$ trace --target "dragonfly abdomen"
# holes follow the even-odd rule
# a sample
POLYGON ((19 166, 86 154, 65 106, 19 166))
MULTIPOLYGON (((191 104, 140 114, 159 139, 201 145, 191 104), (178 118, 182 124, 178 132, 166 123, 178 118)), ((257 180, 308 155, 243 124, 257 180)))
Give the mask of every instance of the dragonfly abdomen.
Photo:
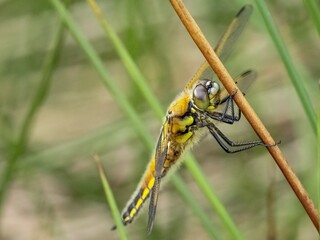
POLYGON ((134 193, 131 198, 128 202, 122 214, 122 220, 125 226, 126 225, 130 223, 131 223, 141 209, 144 203, 149 196, 150 192, 154 185, 155 179, 155 163, 153 158, 152 160, 148 166, 146 171, 141 180, 136 191, 134 193))
MULTIPOLYGON (((138 214, 145 202, 148 198, 153 187, 155 182, 155 163, 154 158, 152 158, 136 190, 128 202, 122 214, 122 220, 125 225, 130 224, 133 220, 138 214)), ((162 178, 167 174, 167 172, 171 167, 179 158, 182 152, 182 149, 173 147, 173 144, 168 152, 167 158, 166 158, 164 166, 162 170, 162 178)))

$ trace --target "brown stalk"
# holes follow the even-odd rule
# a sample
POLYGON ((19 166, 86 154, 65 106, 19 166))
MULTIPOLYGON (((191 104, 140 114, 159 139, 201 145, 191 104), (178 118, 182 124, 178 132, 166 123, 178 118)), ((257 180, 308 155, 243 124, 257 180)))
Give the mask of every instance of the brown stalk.
MULTIPOLYGON (((201 31, 199 27, 181 0, 170 0, 171 4, 195 43, 198 47, 221 82, 229 93, 232 94, 237 90, 234 99, 241 111, 257 134, 264 143, 272 145, 276 143, 263 124, 262 122, 237 87, 237 86, 226 69, 201 31)), ((285 177, 294 192, 300 201, 309 216, 309 217, 318 231, 320 230, 318 212, 308 194, 299 180, 291 168, 277 145, 266 148, 269 152, 285 177)))

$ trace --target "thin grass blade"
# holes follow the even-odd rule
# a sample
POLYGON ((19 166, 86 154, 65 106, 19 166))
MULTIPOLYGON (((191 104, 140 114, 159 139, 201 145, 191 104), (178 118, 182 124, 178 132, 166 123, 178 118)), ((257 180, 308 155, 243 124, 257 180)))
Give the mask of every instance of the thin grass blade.
POLYGON ((288 51, 272 18, 267 6, 263 0, 255 0, 257 6, 262 16, 270 36, 280 56, 290 78, 293 85, 302 104, 314 133, 317 134, 317 119, 316 114, 308 93, 303 83, 303 80, 299 74, 296 67, 295 67, 291 57, 288 51))
POLYGON ((119 239, 124 240, 128 239, 125 232, 125 228, 123 224, 120 216, 121 216, 119 211, 115 200, 110 186, 107 180, 106 174, 103 166, 99 157, 98 156, 94 156, 101 180, 105 194, 108 203, 114 220, 116 225, 116 229, 118 233, 119 237, 119 239))
POLYGON ((320 35, 320 6, 318 1, 318 5, 315 0, 304 0, 305 5, 312 19, 317 30, 319 35, 320 35))

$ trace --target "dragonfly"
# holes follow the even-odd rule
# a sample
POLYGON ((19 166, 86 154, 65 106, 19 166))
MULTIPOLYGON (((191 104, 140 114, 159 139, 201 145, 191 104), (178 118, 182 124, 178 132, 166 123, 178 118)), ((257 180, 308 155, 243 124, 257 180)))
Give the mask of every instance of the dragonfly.
MULTIPOLYGON (((170 105, 167 111, 154 152, 148 165, 136 190, 126 205, 122 213, 122 221, 125 226, 133 221, 138 214, 147 199, 150 197, 147 232, 150 233, 154 224, 161 181, 174 166, 178 166, 181 161, 181 156, 183 152, 190 148, 200 140, 206 133, 210 133, 226 153, 234 153, 246 150, 260 145, 269 146, 259 140, 247 142, 236 143, 231 140, 217 127, 217 123, 233 124, 241 119, 241 112, 234 102, 233 97, 236 93, 229 94, 217 79, 213 71, 206 61, 200 67, 194 76, 187 84, 185 88, 170 105)), ((245 5, 236 15, 227 29, 218 42, 215 51, 219 58, 224 61, 229 54, 235 42, 239 37, 248 21, 253 9, 251 5, 245 5)), ((256 72, 249 70, 234 79, 243 94, 256 78, 256 72)))

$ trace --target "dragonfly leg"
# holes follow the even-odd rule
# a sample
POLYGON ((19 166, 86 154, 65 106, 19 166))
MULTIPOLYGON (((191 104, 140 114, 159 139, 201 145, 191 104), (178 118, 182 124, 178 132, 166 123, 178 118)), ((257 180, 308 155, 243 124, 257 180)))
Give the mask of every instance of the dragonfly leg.
POLYGON ((219 112, 215 112, 211 113, 205 112, 205 115, 212 119, 217 121, 222 122, 229 124, 233 124, 235 122, 233 121, 231 116, 223 116, 223 113, 219 112))
POLYGON ((234 101, 234 96, 237 94, 238 90, 236 89, 229 95, 222 100, 221 103, 224 103, 226 100, 226 104, 223 115, 222 114, 223 118, 226 118, 232 120, 232 122, 237 121, 239 121, 241 118, 241 112, 239 108, 238 109, 237 116, 235 113, 235 105, 236 105, 234 101), (229 114, 227 113, 229 108, 229 103, 230 101, 230 106, 231 114, 229 114))
POLYGON ((225 106, 223 112, 213 112, 212 114, 208 113, 207 114, 209 117, 215 120, 229 124, 233 124, 235 121, 239 121, 241 118, 241 112, 239 108, 238 109, 237 114, 235 114, 235 103, 233 98, 237 92, 237 90, 235 90, 232 94, 227 96, 223 99, 221 100, 220 104, 226 103, 225 104, 225 106), (232 112, 228 114, 228 110, 232 112))
POLYGON ((223 149, 225 151, 228 153, 236 153, 242 151, 258 146, 262 145, 263 146, 273 146, 277 144, 269 145, 271 144, 265 144, 261 141, 260 140, 245 142, 240 143, 236 143, 231 140, 220 131, 214 124, 211 124, 207 126, 209 130, 212 135, 223 149), (233 150, 228 147, 238 147, 238 149, 235 149, 233 150))

